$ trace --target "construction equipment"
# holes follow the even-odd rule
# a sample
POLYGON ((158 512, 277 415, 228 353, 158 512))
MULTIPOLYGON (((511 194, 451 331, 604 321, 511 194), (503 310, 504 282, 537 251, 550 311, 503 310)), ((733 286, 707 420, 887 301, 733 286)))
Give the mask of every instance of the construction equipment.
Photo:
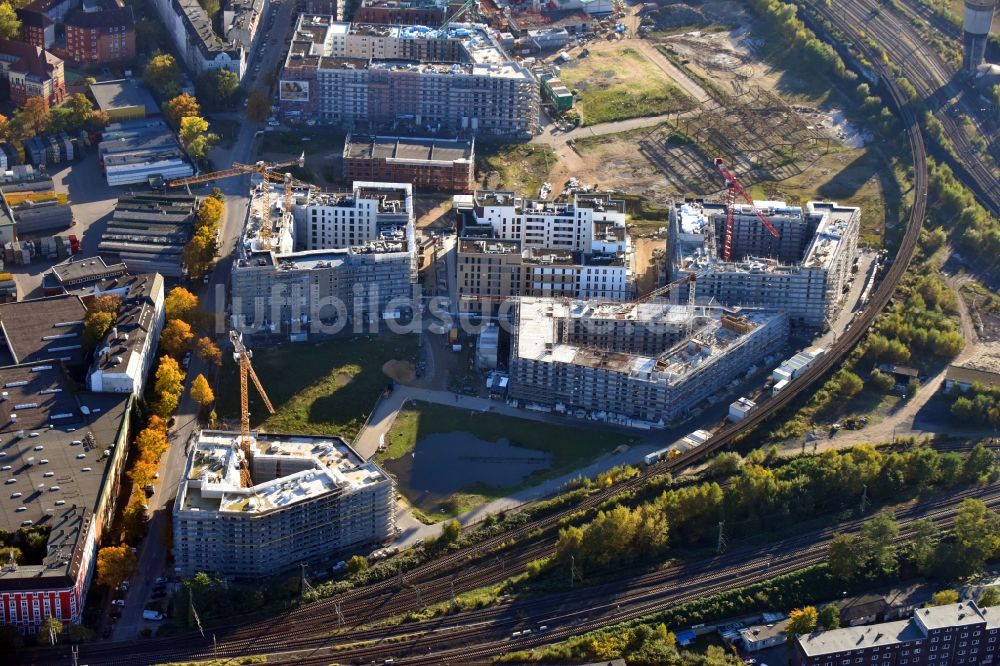
POLYGON ((252 353, 243 343, 241 334, 235 331, 230 331, 230 339, 234 347, 234 359, 238 365, 240 374, 241 423, 240 438, 240 445, 242 456, 240 463, 241 483, 242 487, 252 487, 251 469, 252 465, 252 449, 250 439, 248 392, 247 377, 251 378, 270 414, 274 414, 275 410, 251 364, 252 353))
POLYGON ((233 163, 232 168, 167 181, 166 186, 170 188, 188 186, 230 177, 251 174, 258 174, 262 180, 261 238, 263 249, 270 249, 271 225, 264 219, 270 211, 270 188, 266 186, 267 181, 285 183, 285 211, 290 210, 292 191, 293 180, 289 174, 277 173, 282 169, 293 166, 304 167, 304 151, 297 159, 283 162, 272 163, 259 161, 251 165, 233 163))
POLYGON ((447 17, 439 27, 439 31, 443 36, 448 27, 459 19, 463 14, 468 13, 474 20, 479 11, 479 0, 466 0, 451 16, 447 17))
POLYGON ((727 192, 726 206, 727 214, 723 251, 723 259, 727 262, 732 261, 732 249, 735 218, 734 204, 737 192, 750 205, 758 218, 773 237, 779 238, 780 234, 764 214, 754 206, 753 199, 737 179, 725 166, 722 158, 715 158, 714 164, 718 172, 722 175, 726 182, 727 192))

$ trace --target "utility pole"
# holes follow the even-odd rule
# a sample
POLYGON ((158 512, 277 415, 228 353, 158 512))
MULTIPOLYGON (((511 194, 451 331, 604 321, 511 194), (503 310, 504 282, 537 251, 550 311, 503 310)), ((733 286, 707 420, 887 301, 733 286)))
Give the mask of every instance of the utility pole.
POLYGON ((79 649, 78 645, 73 644, 71 647, 72 666, 78 666, 78 661, 79 649))
POLYGON ((304 597, 307 593, 312 592, 314 588, 311 585, 308 581, 306 574, 306 564, 302 562, 301 567, 301 574, 300 597, 304 597))
POLYGON ((867 485, 863 485, 863 492, 860 504, 860 513, 863 515, 866 511, 869 503, 867 496, 867 485))
POLYGON ((337 617, 338 625, 338 629, 342 628, 344 621, 343 615, 340 602, 335 602, 335 610, 337 617))
POLYGON ((718 525, 717 555, 725 551, 727 545, 726 540, 724 534, 724 521, 720 521, 718 525))
POLYGON ((449 583, 451 603, 452 609, 455 610, 457 609, 457 605, 455 592, 453 580, 450 580, 449 583))
POLYGON ((404 585, 404 581, 402 569, 401 562, 397 562, 398 579, 398 583, 401 589, 404 585))
POLYGON ((570 583, 570 587, 572 590, 574 586, 575 574, 575 556, 571 556, 571 572, 570 583))
POLYGON ((420 609, 423 609, 423 606, 421 592, 419 586, 414 585, 414 589, 417 597, 417 604, 420 609))

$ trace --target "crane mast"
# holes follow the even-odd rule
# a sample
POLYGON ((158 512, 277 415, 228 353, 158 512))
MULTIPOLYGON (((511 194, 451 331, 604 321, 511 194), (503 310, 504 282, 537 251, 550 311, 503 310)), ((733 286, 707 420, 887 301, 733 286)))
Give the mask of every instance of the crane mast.
POLYGON ((723 260, 729 263, 732 259, 732 250, 735 219, 735 213, 734 206, 737 193, 752 207, 754 213, 773 237, 780 238, 780 234, 767 217, 760 210, 755 207, 751 196, 724 164, 723 158, 715 158, 714 163, 717 170, 725 180, 727 189, 726 202, 726 224, 724 236, 723 255, 723 260))
POLYGON ((242 487, 252 487, 251 469, 252 465, 252 450, 250 438, 249 413, 248 376, 253 382, 270 415, 275 413, 273 406, 251 364, 252 352, 243 344, 241 335, 235 331, 230 331, 230 339, 234 346, 234 358, 239 367, 240 383, 241 416, 240 447, 242 454, 240 465, 241 483, 242 487))

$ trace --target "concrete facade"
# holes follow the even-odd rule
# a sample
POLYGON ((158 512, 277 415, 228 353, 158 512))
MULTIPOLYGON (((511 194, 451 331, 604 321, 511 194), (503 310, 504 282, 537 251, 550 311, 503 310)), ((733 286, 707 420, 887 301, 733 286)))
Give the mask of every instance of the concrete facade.
POLYGON ((288 118, 309 118, 350 128, 376 128, 401 123, 442 132, 524 138, 539 133, 539 89, 526 68, 510 60, 482 25, 454 25, 442 34, 438 30, 417 26, 374 25, 336 22, 332 16, 306 15, 299 18, 279 83, 279 97, 283 115, 288 118))
POLYGON ((782 313, 697 307, 692 312, 688 307, 655 302, 616 305, 582 300, 522 298, 518 305, 512 341, 509 397, 531 403, 584 410, 593 418, 625 419, 658 426, 679 422, 704 403, 713 402, 732 383, 757 362, 785 345, 789 330, 788 319, 782 313))
POLYGON ((626 228, 625 203, 604 194, 577 194, 569 204, 517 197, 513 192, 476 191, 470 207, 456 197, 456 208, 464 219, 459 240, 457 258, 457 281, 460 304, 463 309, 476 309, 479 303, 495 303, 514 296, 558 296, 623 300, 634 294, 633 249, 626 228))
POLYGON ((809 202, 805 209, 780 202, 755 202, 755 206, 766 214, 781 236, 775 239, 763 226, 749 206, 737 205, 734 224, 732 262, 721 259, 726 223, 725 205, 692 200, 677 203, 671 208, 668 228, 669 278, 672 282, 688 275, 697 275, 696 298, 699 302, 715 301, 724 305, 760 307, 784 311, 794 325, 823 328, 834 319, 842 304, 857 256, 857 245, 860 228, 860 209, 829 202, 809 202))
MULTIPOLYGON (((250 213, 232 272, 233 324, 248 333, 287 331, 294 334, 311 330, 312 324, 343 326, 359 319, 377 322, 392 300, 410 300, 416 277, 416 250, 411 186, 407 184, 356 182, 351 193, 341 194, 296 191, 292 211, 284 212, 281 192, 275 187, 270 195, 271 209, 266 216, 273 228, 269 248, 260 235, 260 214, 250 213)), ((251 210, 258 209, 263 195, 258 185, 253 194, 251 210)))
POLYGON ((393 480, 372 462, 366 462, 340 438, 252 433, 251 488, 241 487, 239 434, 234 432, 202 431, 192 448, 180 482, 173 515, 175 573, 186 578, 199 571, 212 572, 228 578, 254 578, 286 571, 302 563, 329 563, 392 537, 394 531, 393 480))

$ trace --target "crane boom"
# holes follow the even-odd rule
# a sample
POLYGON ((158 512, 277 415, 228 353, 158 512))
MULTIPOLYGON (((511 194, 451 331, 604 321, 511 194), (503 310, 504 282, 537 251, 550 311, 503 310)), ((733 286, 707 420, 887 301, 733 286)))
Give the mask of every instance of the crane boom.
POLYGON ((749 204, 757 217, 773 237, 780 238, 780 234, 767 217, 754 204, 752 197, 739 182, 735 175, 731 173, 725 165, 722 158, 715 158, 714 163, 717 170, 725 180, 727 189, 727 217, 724 242, 724 261, 731 261, 733 230, 735 222, 735 213, 734 209, 735 197, 737 193, 749 204))

